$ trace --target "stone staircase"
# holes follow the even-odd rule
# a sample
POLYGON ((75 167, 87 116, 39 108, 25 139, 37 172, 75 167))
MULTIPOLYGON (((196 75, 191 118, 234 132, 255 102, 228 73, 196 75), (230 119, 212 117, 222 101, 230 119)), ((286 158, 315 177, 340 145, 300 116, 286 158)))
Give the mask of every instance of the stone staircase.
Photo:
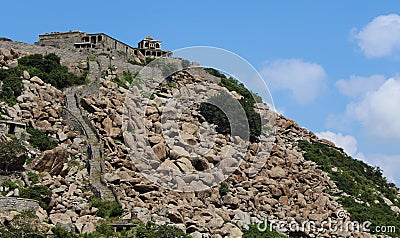
POLYGON ((90 71, 88 78, 91 84, 78 87, 73 87, 63 90, 66 95, 65 103, 66 101, 66 106, 64 113, 66 121, 87 138, 88 162, 89 182, 92 190, 96 196, 104 200, 115 200, 115 196, 109 187, 106 186, 106 183, 103 177, 104 164, 103 151, 103 145, 95 128, 91 124, 88 118, 84 114, 79 105, 79 96, 96 93, 97 79, 100 68, 95 61, 89 65, 90 71))

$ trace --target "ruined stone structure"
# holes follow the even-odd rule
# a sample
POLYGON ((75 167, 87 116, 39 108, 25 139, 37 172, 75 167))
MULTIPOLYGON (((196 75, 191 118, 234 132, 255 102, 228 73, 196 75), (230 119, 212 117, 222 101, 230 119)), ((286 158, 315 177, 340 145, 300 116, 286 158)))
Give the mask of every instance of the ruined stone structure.
POLYGON ((34 44, 44 46, 52 46, 57 48, 84 49, 101 49, 109 51, 114 50, 118 52, 122 52, 128 55, 136 55, 141 54, 147 57, 157 58, 158 57, 167 57, 171 56, 172 52, 161 49, 161 41, 155 40, 149 36, 138 43, 138 47, 135 48, 108 35, 103 33, 90 34, 85 32, 77 31, 71 31, 67 32, 53 32, 39 35, 39 41, 34 44))
POLYGON ((0 197, 0 206, 3 211, 9 211, 13 210, 18 211, 27 211, 32 210, 36 211, 40 207, 38 202, 35 200, 22 198, 10 197, 0 197))
POLYGON ((4 120, 0 120, 0 134, 10 134, 14 135, 18 138, 20 138, 24 137, 24 134, 26 134, 26 126, 24 123, 12 121, 4 120))
POLYGON ((149 57, 160 57, 165 54, 165 50, 161 50, 161 41, 157 40, 154 40, 151 36, 147 36, 147 37, 138 43, 138 47, 137 50, 141 52, 144 56, 149 57))

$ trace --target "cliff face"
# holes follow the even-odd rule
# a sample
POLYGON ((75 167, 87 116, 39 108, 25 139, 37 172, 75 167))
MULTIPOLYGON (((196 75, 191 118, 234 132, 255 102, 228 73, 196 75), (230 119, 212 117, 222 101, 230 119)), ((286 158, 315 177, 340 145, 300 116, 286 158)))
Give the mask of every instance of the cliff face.
MULTIPOLYGON (((123 56, 86 51, 80 52, 8 42, 0 42, 0 65, 6 67, 16 67, 18 57, 35 53, 54 53, 60 56, 62 64, 68 66, 71 72, 80 73, 88 69, 89 84, 60 90, 27 72, 23 73, 23 91, 13 106, 2 103, 1 110, 2 116, 44 131, 58 141, 59 147, 43 153, 30 149, 30 156, 36 158, 30 168, 42 174, 39 184, 49 187, 52 191, 51 200, 46 212, 38 214, 45 227, 56 225, 74 229, 82 233, 93 232, 100 218, 98 211, 89 198, 92 194, 109 201, 116 200, 124 210, 121 220, 153 221, 157 224, 172 224, 195 237, 242 237, 242 228, 268 220, 276 223, 287 224, 310 222, 319 228, 326 227, 326 221, 349 223, 352 217, 337 201, 342 192, 317 163, 304 159, 303 153, 298 146, 299 141, 319 142, 337 151, 333 143, 318 139, 315 134, 301 127, 294 121, 278 115, 265 104, 257 103, 255 109, 268 129, 261 134, 256 142, 218 133, 215 125, 208 123, 201 114, 198 103, 206 101, 214 96, 224 93, 239 99, 240 95, 217 84, 219 79, 202 70, 184 70, 177 73, 167 82, 158 82, 149 78, 149 72, 144 72, 143 67, 127 63, 123 56), (64 154, 62 160, 58 154, 64 154)), ((309 229, 304 232, 311 237, 372 237, 370 233, 344 229, 309 229)), ((171 64, 182 65, 181 60, 171 58, 171 64)), ((398 200, 391 200, 395 214, 398 200)), ((290 227, 279 227, 288 234, 290 227)), ((162 75, 162 71, 155 69, 155 75, 162 75)), ((29 181, 21 183, 27 187, 29 181)))

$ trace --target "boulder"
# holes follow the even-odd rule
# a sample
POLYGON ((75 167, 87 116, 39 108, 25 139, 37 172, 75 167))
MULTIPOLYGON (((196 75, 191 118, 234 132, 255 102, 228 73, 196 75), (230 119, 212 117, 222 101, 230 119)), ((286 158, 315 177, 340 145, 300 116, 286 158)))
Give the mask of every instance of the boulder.
POLYGON ((187 158, 183 157, 182 157, 178 159, 176 163, 177 163, 177 165, 182 171, 186 172, 190 172, 195 171, 195 169, 192 164, 187 158))
POLYGON ((185 121, 182 125, 182 131, 183 131, 189 134, 193 134, 197 133, 199 129, 198 125, 186 122, 185 121))
POLYGON ((164 161, 166 159, 167 153, 167 148, 165 144, 163 143, 159 143, 152 147, 153 150, 155 154, 158 158, 159 159, 162 161, 164 161))
POLYGON ((58 223, 65 224, 71 223, 72 221, 70 216, 64 213, 53 213, 55 214, 50 214, 49 218, 52 224, 57 225, 58 223))
POLYGON ((82 107, 86 110, 91 113, 93 113, 97 111, 99 111, 99 109, 93 104, 95 104, 93 100, 86 97, 82 97, 84 98, 81 98, 80 103, 82 107))
POLYGON ((223 237, 234 238, 242 237, 243 233, 240 228, 231 223, 227 223, 221 228, 220 232, 223 234, 221 234, 223 237))
POLYGON ((0 48, 0 55, 3 55, 5 60, 12 60, 13 58, 13 54, 12 56, 11 50, 4 48, 0 48))
POLYGON ((35 213, 37 217, 38 217, 41 222, 47 221, 48 217, 47 213, 43 208, 39 207, 36 211, 35 213))
POLYGON ((109 135, 113 126, 112 125, 112 120, 108 117, 107 117, 103 120, 102 125, 105 131, 106 131, 109 135))
POLYGON ((96 227, 97 223, 101 218, 88 215, 86 215, 81 217, 80 217, 76 220, 75 225, 79 233, 83 233, 81 234, 88 233, 94 233, 92 232, 96 231, 96 227))
POLYGON ((217 216, 217 217, 211 219, 206 225, 210 230, 214 230, 218 229, 222 227, 224 223, 224 221, 221 217, 217 216))
POLYGON ((285 176, 286 174, 286 172, 281 167, 277 166, 275 167, 274 167, 269 171, 269 175, 270 177, 275 179, 276 178, 281 178, 285 176))
POLYGON ((158 187, 156 185, 152 184, 138 183, 140 184, 134 184, 133 187, 134 190, 140 192, 140 193, 144 193, 152 191, 158 190, 158 187))
POLYGON ((312 221, 322 222, 322 221, 327 219, 328 217, 328 213, 325 213, 321 214, 310 214, 309 213, 308 218, 312 221))
POLYGON ((183 218, 181 214, 177 209, 172 209, 174 210, 169 210, 168 213, 168 217, 170 220, 171 221, 175 223, 183 223, 183 218))
POLYGON ((65 133, 61 132, 59 132, 58 131, 57 136, 60 142, 63 142, 68 139, 68 137, 65 133))
POLYGON ((170 160, 168 159, 166 160, 160 165, 159 170, 175 170, 179 171, 179 168, 170 160))
POLYGON ((39 130, 52 131, 51 125, 52 126, 50 122, 46 120, 39 120, 41 121, 37 121, 36 124, 36 125, 39 130))
POLYGON ((198 158, 191 158, 191 162, 194 168, 198 171, 204 171, 209 169, 210 167, 206 158, 200 157, 196 157, 198 158))
POLYGON ((31 168, 40 172, 47 172, 52 175, 59 175, 61 172, 63 168, 64 162, 66 162, 68 156, 67 149, 63 147, 59 146, 51 150, 44 151, 42 155, 39 157, 33 160, 30 166, 31 168))
POLYGON ((250 215, 249 213, 244 212, 240 210, 236 210, 235 212, 234 210, 234 219, 233 217, 232 222, 240 226, 240 227, 247 226, 247 227, 251 224, 250 215))
POLYGON ((44 84, 43 80, 36 76, 33 77, 29 80, 33 83, 35 83, 42 86, 43 84, 44 86, 44 84))
POLYGON ((170 157, 173 159, 178 159, 178 158, 183 156, 184 157, 188 157, 190 156, 189 152, 184 149, 183 147, 179 146, 174 146, 172 150, 170 152, 170 157))
POLYGON ((31 78, 29 72, 25 70, 24 69, 23 74, 24 79, 30 80, 29 79, 31 78))

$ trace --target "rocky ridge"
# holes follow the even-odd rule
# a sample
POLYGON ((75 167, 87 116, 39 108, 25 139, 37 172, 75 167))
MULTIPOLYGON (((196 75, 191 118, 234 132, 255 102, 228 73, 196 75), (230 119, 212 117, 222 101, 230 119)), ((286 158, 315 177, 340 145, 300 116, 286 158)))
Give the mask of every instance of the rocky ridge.
MULTIPOLYGON (((166 125, 160 122, 164 112, 168 111, 164 104, 177 93, 187 93, 188 88, 192 87, 193 92, 200 92, 209 97, 219 90, 227 91, 216 84, 207 81, 206 77, 183 71, 176 76, 177 87, 165 89, 153 98, 144 98, 137 86, 130 91, 109 80, 114 78, 111 73, 103 77, 97 77, 94 93, 87 90, 81 94, 72 93, 73 97, 78 97, 81 112, 88 120, 99 140, 104 146, 103 156, 104 166, 100 171, 106 185, 112 188, 118 201, 126 211, 125 218, 135 218, 145 222, 151 220, 158 224, 171 223, 195 237, 240 237, 242 232, 235 224, 241 227, 264 221, 265 219, 300 223, 309 219, 319 224, 328 218, 338 220, 337 212, 344 210, 326 190, 335 188, 335 184, 318 167, 314 162, 306 161, 297 148, 297 140, 319 140, 316 135, 301 127, 296 122, 275 114, 276 122, 276 130, 271 146, 271 153, 262 169, 254 175, 248 172, 248 163, 257 160, 257 152, 267 148, 259 148, 257 143, 250 144, 239 167, 232 165, 232 173, 226 181, 230 189, 223 195, 219 190, 220 185, 201 191, 189 191, 184 193, 166 189, 162 182, 172 181, 174 177, 168 177, 158 185, 143 177, 132 157, 137 152, 154 151, 164 169, 185 172, 202 171, 215 167, 221 160, 221 154, 234 145, 228 137, 216 133, 214 127, 202 120, 197 108, 185 108, 177 125, 166 125), (128 125, 148 136, 148 144, 139 144, 136 140, 129 142, 124 134, 124 111, 126 107, 136 111, 128 125), (180 133, 180 137, 185 144, 202 145, 201 147, 216 152, 194 156, 190 146, 180 146, 169 141, 168 133, 180 133), (201 140, 200 134, 215 137, 216 144, 211 144, 201 140), (136 100, 145 101, 147 108, 140 108, 136 100), (127 100, 128 94, 134 96, 135 100, 127 100)), ((71 92, 58 90, 36 77, 24 73, 24 91, 13 107, 2 104, 2 113, 11 119, 45 131, 58 140, 60 146, 39 156, 37 151, 30 151, 32 157, 37 157, 30 167, 44 175, 40 183, 52 189, 53 193, 50 209, 39 217, 43 223, 72 227, 83 233, 93 231, 100 218, 95 216, 96 209, 89 209, 87 198, 94 193, 86 188, 90 181, 90 174, 85 167, 88 156, 86 149, 95 139, 73 127, 66 119, 63 108, 68 107, 64 101, 72 102, 71 92)), ((56 49, 47 49, 16 43, 0 42, 2 59, 0 65, 4 67, 13 67, 19 56, 48 50, 58 52, 66 64, 73 68, 77 65, 85 66, 83 55, 56 49), (68 63, 68 55, 74 55, 68 63)), ((338 234, 327 231, 321 234, 311 232, 310 237, 331 237, 335 235, 342 237, 371 237, 371 234, 346 232, 338 234)), ((98 56, 99 67, 91 74, 100 76, 107 63, 103 56, 98 56)), ((270 116, 274 113, 264 105, 259 104, 258 110, 270 116)), ((203 185, 210 185, 210 178, 205 177, 201 179, 203 185)), ((115 65, 124 65, 121 59, 114 58, 115 65)), ((71 110, 72 114, 77 115, 77 110, 71 110)), ((117 67, 115 75, 121 74, 117 67)), ((137 67, 126 67, 138 71, 137 67)), ((183 181, 183 186, 187 185, 188 181, 183 181)))

